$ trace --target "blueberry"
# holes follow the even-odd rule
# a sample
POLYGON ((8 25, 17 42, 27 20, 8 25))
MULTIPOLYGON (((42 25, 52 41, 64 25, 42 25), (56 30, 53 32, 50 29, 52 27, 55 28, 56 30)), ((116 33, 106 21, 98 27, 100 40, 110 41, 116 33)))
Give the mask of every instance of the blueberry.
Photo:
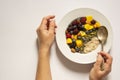
POLYGON ((69 44, 70 49, 71 48, 75 48, 76 44, 77 43, 72 42, 74 43, 69 44))
POLYGON ((75 25, 71 28, 76 29, 77 27, 77 25, 75 25))
POLYGON ((85 31, 84 25, 80 24, 76 27, 78 28, 76 29, 81 30, 85 31))
POLYGON ((86 34, 90 34, 90 31, 88 30, 87 29, 86 34))
POLYGON ((78 52, 80 51, 80 48, 76 47, 75 46, 75 51, 78 52))
POLYGON ((87 41, 85 37, 82 37, 83 42, 86 43, 87 41))
POLYGON ((81 30, 83 27, 81 23, 77 25, 78 30, 81 30))
POLYGON ((80 40, 83 38, 81 36, 77 36, 77 39, 80 40))
POLYGON ((72 29, 70 32, 71 36, 73 33, 72 29))
POLYGON ((92 28, 90 31, 89 29, 89 33, 93 32, 92 28))
POLYGON ((76 40, 74 39, 71 40, 73 41, 71 42, 76 43, 76 40))
POLYGON ((82 31, 86 31, 86 28, 85 30, 84 25, 82 25, 81 28, 82 31))

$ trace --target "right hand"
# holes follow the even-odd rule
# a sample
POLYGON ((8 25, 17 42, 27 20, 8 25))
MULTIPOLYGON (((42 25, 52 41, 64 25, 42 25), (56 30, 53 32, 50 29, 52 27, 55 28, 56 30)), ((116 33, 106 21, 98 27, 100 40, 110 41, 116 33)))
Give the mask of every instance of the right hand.
POLYGON ((56 17, 52 15, 48 15, 50 16, 47 16, 43 18, 41 23, 37 30, 36 29, 38 37, 39 48, 42 48, 40 47, 44 48, 43 47, 49 49, 50 49, 51 46, 54 40, 55 34, 55 29, 56 27, 55 20, 52 20, 56 17))
POLYGON ((90 72, 90 76, 89 74, 90 80, 102 80, 102 78, 103 78, 109 74, 111 70, 112 64, 112 56, 111 58, 110 54, 103 52, 99 52, 97 58, 97 60, 90 72), (104 69, 105 70, 101 70, 101 65, 104 69), (103 59, 104 57, 105 59, 106 60, 103 59))

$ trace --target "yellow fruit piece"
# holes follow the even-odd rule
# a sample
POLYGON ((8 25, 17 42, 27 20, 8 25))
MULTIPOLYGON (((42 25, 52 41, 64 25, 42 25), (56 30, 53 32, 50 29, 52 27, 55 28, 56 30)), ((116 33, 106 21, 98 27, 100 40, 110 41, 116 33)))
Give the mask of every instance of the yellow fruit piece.
POLYGON ((66 43, 68 44, 72 43, 72 39, 71 38, 67 38, 66 43))
POLYGON ((93 29, 95 27, 91 26, 93 25, 85 24, 84 28, 87 30, 93 29))
POLYGON ((91 16, 86 16, 86 20, 87 18, 86 23, 90 23, 93 19, 93 17, 91 16))
POLYGON ((87 30, 89 30, 89 26, 91 26, 89 24, 85 24, 84 28, 87 30))
POLYGON ((83 44, 82 40, 76 40, 76 45, 77 47, 81 47, 83 44))
POLYGON ((87 21, 86 19, 86 22, 87 24, 91 24, 91 21, 87 21))
POLYGON ((95 28, 91 25, 90 25, 89 30, 95 28))
POLYGON ((79 30, 79 33, 76 35, 78 36, 82 35, 81 34, 79 30))
POLYGON ((98 28, 102 25, 98 22, 96 22, 94 25, 95 28, 98 28))
POLYGON ((86 33, 84 31, 80 31, 80 35, 82 36, 86 36, 86 33))
POLYGON ((75 40, 77 39, 77 35, 72 35, 72 39, 76 39, 75 40))

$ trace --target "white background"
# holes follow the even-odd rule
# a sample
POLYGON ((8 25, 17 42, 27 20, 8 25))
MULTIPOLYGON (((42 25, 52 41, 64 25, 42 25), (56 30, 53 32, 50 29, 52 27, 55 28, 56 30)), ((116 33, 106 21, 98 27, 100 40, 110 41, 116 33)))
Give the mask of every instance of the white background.
MULTIPOLYGON (((35 80, 36 69, 37 65, 37 51, 36 40, 37 36, 36 33, 36 29, 40 23, 42 18, 42 17, 47 15, 52 14, 56 15, 56 23, 58 23, 62 18, 65 14, 74 9, 78 8, 82 8, 84 7, 96 9, 106 16, 109 20, 112 26, 114 39, 113 40, 113 45, 110 54, 114 57, 112 71, 106 79, 107 80, 114 80, 119 79, 120 65, 120 37, 119 38, 120 30, 120 25, 119 27, 120 19, 120 10, 119 6, 120 1, 118 0, 0 0, 0 80, 35 80)), ((51 59, 50 57, 51 64, 51 68, 52 76, 53 80, 88 80, 89 72, 92 66, 92 64, 86 65, 82 65, 71 62, 68 60, 62 55, 61 54, 56 45, 56 43, 54 43, 51 52, 51 59)))

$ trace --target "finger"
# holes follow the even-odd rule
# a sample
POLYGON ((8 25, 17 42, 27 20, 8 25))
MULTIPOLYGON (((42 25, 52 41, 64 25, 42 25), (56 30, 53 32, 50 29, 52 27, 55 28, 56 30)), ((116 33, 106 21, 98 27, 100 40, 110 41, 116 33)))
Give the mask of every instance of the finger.
POLYGON ((55 25, 56 27, 55 22, 55 20, 51 20, 50 23, 49 28, 49 32, 54 33, 55 31, 55 25))
POLYGON ((97 59, 95 65, 99 67, 100 67, 103 62, 103 59, 101 55, 99 54, 98 53, 97 59))
POLYGON ((55 22, 55 33, 56 35, 56 30, 57 26, 55 22))
POLYGON ((112 67, 112 66, 105 64, 105 71, 106 71, 110 72, 112 67))
POLYGON ((48 15, 50 16, 43 17, 43 18, 40 25, 39 24, 38 31, 40 29, 44 30, 43 29, 47 30, 48 29, 47 25, 49 24, 49 20, 54 18, 56 16, 52 15, 48 15))
POLYGON ((104 63, 111 65, 112 64, 112 60, 113 60, 111 55, 105 52, 100 52, 100 53, 104 58, 105 56, 106 61, 105 59, 106 62, 104 63))
POLYGON ((56 16, 52 15, 51 15, 44 17, 42 20, 41 26, 42 25, 47 25, 47 24, 49 20, 54 18, 56 16))

